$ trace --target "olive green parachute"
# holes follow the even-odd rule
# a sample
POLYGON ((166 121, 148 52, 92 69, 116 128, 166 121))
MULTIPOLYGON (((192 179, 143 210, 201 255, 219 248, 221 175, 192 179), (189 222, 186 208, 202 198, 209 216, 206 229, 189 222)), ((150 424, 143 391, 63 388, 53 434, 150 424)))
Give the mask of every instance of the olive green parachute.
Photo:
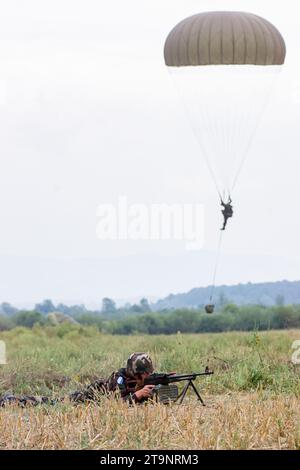
MULTIPOLYGON (((199 144, 199 153, 205 160, 212 179, 222 203, 222 217, 223 226, 220 234, 213 276, 211 296, 206 307, 206 313, 212 313, 214 309, 213 298, 213 290, 215 283, 223 230, 225 226, 226 205, 231 204, 232 196, 263 114, 286 58, 286 47, 284 39, 276 27, 265 19, 251 13, 237 12, 213 12, 200 13, 187 18, 177 24, 170 32, 165 41, 164 48, 164 57, 168 72, 173 80, 194 134, 199 144)), ((264 151, 253 153, 258 171, 262 167, 264 151)), ((196 158, 189 161, 194 175, 203 169, 196 158)), ((245 183, 250 186, 249 177, 245 176, 245 183)), ((273 121, 279 113, 274 112, 273 121)))
POLYGON ((254 65, 282 65, 285 59, 286 51, 284 39, 276 27, 266 20, 254 14, 241 12, 228 12, 210 12, 197 14, 187 18, 177 24, 171 31, 166 40, 164 50, 165 62, 167 66, 179 67, 184 66, 249 64, 254 65))

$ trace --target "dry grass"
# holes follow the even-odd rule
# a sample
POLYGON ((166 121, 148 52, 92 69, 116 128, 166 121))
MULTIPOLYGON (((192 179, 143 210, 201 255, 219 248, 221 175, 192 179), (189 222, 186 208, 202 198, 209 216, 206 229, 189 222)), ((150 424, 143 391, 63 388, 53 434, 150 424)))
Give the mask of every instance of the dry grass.
POLYGON ((129 407, 123 403, 112 400, 104 400, 100 406, 82 405, 75 407, 67 405, 51 408, 44 407, 23 409, 11 407, 2 410, 0 416, 0 449, 171 449, 300 449, 300 413, 299 402, 296 398, 287 396, 265 398, 262 393, 244 394, 239 393, 225 396, 211 397, 207 400, 207 407, 203 407, 191 398, 184 406, 174 405, 170 406, 154 405, 129 407))
POLYGON ((228 333, 199 335, 143 336, 124 337, 103 335, 91 328, 57 328, 16 329, 0 335, 7 342, 8 364, 0 368, 0 395, 7 392, 21 394, 43 394, 54 397, 65 395, 97 377, 106 376, 123 365, 130 352, 138 349, 150 352, 159 371, 175 370, 179 373, 201 370, 209 362, 216 375, 196 381, 208 406, 203 408, 191 394, 183 406, 166 406, 154 404, 130 407, 120 401, 103 399, 100 405, 87 405, 74 406, 67 403, 62 403, 53 407, 45 406, 23 409, 12 406, 0 409, 0 449, 241 449, 300 449, 300 368, 291 364, 292 342, 300 337, 300 330, 258 333, 228 333))

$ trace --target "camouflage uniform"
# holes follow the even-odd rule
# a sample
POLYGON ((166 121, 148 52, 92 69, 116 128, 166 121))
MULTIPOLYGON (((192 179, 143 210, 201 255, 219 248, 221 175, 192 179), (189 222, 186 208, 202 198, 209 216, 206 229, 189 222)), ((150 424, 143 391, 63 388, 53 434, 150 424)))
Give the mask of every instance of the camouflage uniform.
POLYGON ((42 397, 35 396, 31 396, 27 395, 18 397, 20 396, 10 395, 8 394, 1 397, 0 398, 0 407, 3 407, 8 404, 16 404, 22 407, 24 407, 27 405, 35 406, 41 404, 48 404, 53 405, 59 401, 63 401, 61 399, 55 400, 56 399, 51 399, 48 397, 40 396, 42 397))
POLYGON ((89 385, 85 389, 73 392, 69 395, 69 399, 74 402, 80 403, 88 401, 97 401, 102 396, 120 396, 123 400, 135 401, 134 393, 136 390, 136 380, 128 376, 125 367, 111 374, 107 380, 99 379, 89 385))
POLYGON ((41 404, 47 404, 52 405, 63 401, 67 398, 72 402, 78 403, 98 401, 101 397, 105 396, 109 397, 111 396, 120 397, 130 404, 143 402, 146 399, 137 400, 135 393, 139 388, 137 384, 136 375, 144 372, 153 373, 153 367, 151 358, 145 353, 133 353, 128 359, 126 368, 121 368, 116 372, 112 373, 108 379, 99 379, 88 385, 85 389, 73 392, 67 397, 56 399, 51 399, 47 397, 27 396, 18 397, 13 395, 5 395, 0 398, 0 406, 4 406, 7 404, 17 404, 22 407, 28 405, 35 406, 41 404))
POLYGON ((229 196, 229 199, 227 203, 224 203, 222 199, 221 201, 221 205, 225 208, 220 212, 222 212, 224 219, 223 226, 221 229, 221 230, 225 230, 227 223, 228 219, 232 217, 233 215, 233 208, 231 204, 232 202, 231 198, 229 196))

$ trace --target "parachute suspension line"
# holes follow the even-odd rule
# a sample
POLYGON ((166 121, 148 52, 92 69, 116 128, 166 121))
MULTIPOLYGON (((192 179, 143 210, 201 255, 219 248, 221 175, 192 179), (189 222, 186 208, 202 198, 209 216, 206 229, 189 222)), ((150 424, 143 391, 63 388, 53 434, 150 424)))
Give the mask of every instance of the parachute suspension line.
MULTIPOLYGON (((241 122, 240 116, 236 114, 236 108, 238 108, 238 101, 235 100, 231 105, 227 101, 228 125, 224 123, 227 129, 228 135, 227 160, 232 163, 231 164, 233 168, 235 162, 233 156, 235 153, 236 148, 238 139, 238 135, 240 134, 241 122)), ((231 176, 232 172, 230 172, 226 181, 226 185, 227 195, 229 198, 231 188, 232 178, 231 176)))
POLYGON ((215 185, 215 187, 217 191, 220 198, 222 200, 221 191, 218 186, 217 180, 211 167, 209 163, 209 159, 206 157, 205 153, 203 153, 206 163, 212 179, 215 185))
MULTIPOLYGON (((247 134, 248 125, 251 129, 251 121, 253 117, 251 111, 246 112, 242 103, 240 103, 240 107, 241 111, 236 123, 234 139, 235 145, 232 146, 232 162, 233 174, 228 189, 229 193, 234 189, 235 183, 236 175, 239 174, 239 170, 243 163, 246 158, 246 153, 247 145, 251 143, 251 131, 250 134, 250 138, 247 134)), ((252 133, 255 134, 255 131, 252 133)))
MULTIPOLYGON (((246 149, 245 149, 243 157, 239 165, 236 173, 233 179, 233 182, 230 191, 232 193, 236 185, 238 179, 240 175, 247 158, 250 150, 256 133, 259 126, 260 116, 257 120, 257 122, 253 131, 248 141, 246 149)), ((263 113, 262 111, 261 116, 263 113)))
MULTIPOLYGON (((180 98, 180 104, 184 111, 184 114, 189 124, 197 143, 204 158, 211 177, 214 184, 217 192, 221 200, 221 190, 219 187, 217 179, 212 166, 210 163, 209 154, 205 146, 197 134, 197 130, 194 123, 191 115, 191 111, 187 105, 181 86, 174 80, 173 82, 180 98)), ((205 108, 201 108, 201 116, 202 124, 205 128, 208 133, 212 134, 211 128, 215 134, 213 137, 219 144, 217 137, 216 123, 215 122, 205 108)))
POLYGON ((235 175, 234 176, 230 190, 232 193, 236 185, 238 179, 242 171, 244 165, 248 156, 250 150, 255 136, 260 123, 260 119, 263 113, 263 109, 257 119, 255 126, 248 140, 246 147, 243 151, 243 156, 239 164, 235 175))
MULTIPOLYGON (((212 166, 210 162, 209 156, 205 147, 198 137, 196 129, 187 106, 184 106, 186 111, 186 116, 187 116, 190 123, 191 128, 195 138, 201 150, 211 177, 216 189, 219 196, 222 200, 221 192, 221 190, 219 187, 218 182, 213 170, 212 166)), ((216 125, 214 121, 211 122, 211 120, 207 112, 205 113, 202 112, 202 118, 204 123, 210 122, 211 123, 210 127, 214 129, 213 130, 215 134, 215 138, 218 142, 217 136, 216 125)))
MULTIPOLYGON (((237 183, 237 181, 242 171, 244 165, 247 158, 258 129, 260 126, 263 116, 270 101, 271 96, 274 89, 280 76, 282 68, 281 66, 277 67, 277 73, 274 79, 274 75, 270 76, 264 86, 264 93, 262 93, 263 97, 258 106, 254 106, 254 102, 252 105, 251 110, 248 109, 248 113, 244 117, 244 126, 248 124, 251 119, 251 113, 255 119, 255 125, 246 142, 246 146, 243 150, 243 156, 239 164, 236 172, 232 181, 230 192, 233 191, 237 183)), ((242 132, 240 136, 243 140, 242 132)), ((236 148, 242 148, 240 146, 236 148)))
POLYGON ((191 127, 196 140, 199 145, 206 163, 208 169, 215 186, 215 187, 220 198, 221 200, 222 198, 221 191, 218 185, 217 179, 215 175, 211 165, 210 164, 208 156, 204 147, 199 140, 197 136, 197 133, 194 127, 191 122, 191 127))
POLYGON ((223 231, 220 231, 219 239, 218 244, 216 258, 213 274, 213 277, 212 282, 210 296, 209 301, 211 304, 213 300, 213 296, 215 288, 216 276, 220 258, 221 249, 222 241, 223 231))
MULTIPOLYGON (((236 181, 241 171, 246 159, 256 133, 260 116, 263 112, 264 98, 262 101, 260 96, 265 94, 260 92, 250 102, 243 97, 240 97, 237 102, 237 107, 240 103, 239 109, 242 110, 238 120, 235 149, 234 154, 234 160, 233 171, 230 188, 232 192, 236 184, 236 181)), ((255 87, 256 83, 255 81, 252 87, 255 87)), ((264 83, 263 90, 266 86, 264 83)), ((245 94, 246 90, 244 90, 245 94)))
MULTIPOLYGON (((208 135, 209 133, 216 144, 214 156, 223 154, 222 147, 223 149, 222 141, 220 138, 220 123, 218 119, 208 111, 207 107, 202 108, 202 116, 203 122, 208 122, 208 135)), ((211 159, 209 153, 211 152, 207 151, 204 156, 206 163, 218 193, 219 197, 221 197, 221 190, 220 185, 219 187, 220 182, 215 174, 214 167, 216 168, 216 162, 215 157, 211 164, 210 161, 211 159)), ((197 134, 195 131, 195 135, 197 139, 197 134)))

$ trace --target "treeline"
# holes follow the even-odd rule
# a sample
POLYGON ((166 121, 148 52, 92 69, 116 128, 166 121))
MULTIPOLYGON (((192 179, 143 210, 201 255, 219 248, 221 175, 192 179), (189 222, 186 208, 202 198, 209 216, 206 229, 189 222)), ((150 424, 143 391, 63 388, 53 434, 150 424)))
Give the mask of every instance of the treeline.
POLYGON ((296 328, 300 328, 300 306, 263 307, 261 306, 245 306, 239 307, 233 304, 229 304, 217 313, 210 315, 205 314, 202 310, 197 310, 179 309, 164 315, 157 313, 142 315, 137 318, 133 317, 112 321, 107 325, 110 333, 115 334, 124 334, 126 335, 139 333, 142 334, 173 334, 179 331, 183 333, 219 332, 234 331, 246 331, 276 329, 296 328))
MULTIPOLYGON (((69 306, 62 303, 55 304, 49 299, 44 300, 40 303, 36 303, 32 310, 43 315, 47 315, 54 312, 57 312, 74 317, 87 314, 91 314, 105 318, 119 318, 127 315, 152 312, 152 309, 147 299, 143 298, 137 303, 132 304, 128 303, 120 307, 117 307, 115 301, 110 298, 106 297, 102 299, 102 305, 101 309, 91 311, 83 304, 69 306)), ((14 306, 7 302, 2 302, 0 305, 0 315, 6 316, 10 317, 22 311, 14 306)))
MULTIPOLYGON (((239 307, 233 304, 228 304, 212 315, 205 314, 203 310, 179 309, 172 311, 160 313, 148 313, 116 319, 108 319, 91 312, 87 312, 76 316, 77 325, 72 323, 72 328, 80 327, 80 325, 92 325, 97 327, 101 332, 106 333, 125 335, 142 334, 173 334, 178 332, 189 333, 265 330, 272 329, 300 328, 300 305, 268 307, 251 305, 239 307)), ((51 318, 35 311, 17 312, 8 316, 0 315, 0 330, 5 330, 20 326, 24 326, 30 328, 37 324, 44 326, 54 325, 51 318)))

